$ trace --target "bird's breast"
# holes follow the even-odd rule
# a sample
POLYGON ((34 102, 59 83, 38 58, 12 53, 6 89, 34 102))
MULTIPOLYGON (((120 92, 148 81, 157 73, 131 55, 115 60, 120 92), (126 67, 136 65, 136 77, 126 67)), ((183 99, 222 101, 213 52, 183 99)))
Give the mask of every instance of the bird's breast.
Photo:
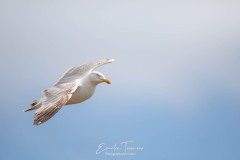
POLYGON ((72 95, 68 102, 66 103, 69 104, 74 104, 82 102, 86 100, 92 96, 95 90, 95 87, 89 86, 79 86, 76 90, 72 95))

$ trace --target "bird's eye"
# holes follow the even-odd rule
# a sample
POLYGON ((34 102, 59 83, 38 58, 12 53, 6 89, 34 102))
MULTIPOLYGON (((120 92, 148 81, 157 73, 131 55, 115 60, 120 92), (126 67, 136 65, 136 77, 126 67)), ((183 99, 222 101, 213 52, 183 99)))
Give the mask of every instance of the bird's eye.
POLYGON ((99 77, 101 76, 99 74, 95 74, 99 77))

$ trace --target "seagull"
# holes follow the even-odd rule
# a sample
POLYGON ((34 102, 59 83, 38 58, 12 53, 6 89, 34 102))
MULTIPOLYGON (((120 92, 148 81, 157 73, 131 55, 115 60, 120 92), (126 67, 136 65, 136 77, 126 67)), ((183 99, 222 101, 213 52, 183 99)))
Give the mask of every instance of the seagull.
POLYGON ((94 71, 96 68, 105 64, 110 63, 114 61, 114 59, 105 58, 107 59, 103 59, 78 66, 72 68, 65 72, 65 74, 59 79, 57 83, 50 87, 42 91, 43 97, 33 101, 33 102, 28 109, 24 110, 24 112, 30 111, 32 110, 36 110, 34 118, 34 125, 39 125, 45 122, 55 115, 63 106, 67 105, 80 103, 90 98, 93 94, 97 85, 103 82, 110 84, 110 80, 106 78, 103 74, 97 71, 94 71))

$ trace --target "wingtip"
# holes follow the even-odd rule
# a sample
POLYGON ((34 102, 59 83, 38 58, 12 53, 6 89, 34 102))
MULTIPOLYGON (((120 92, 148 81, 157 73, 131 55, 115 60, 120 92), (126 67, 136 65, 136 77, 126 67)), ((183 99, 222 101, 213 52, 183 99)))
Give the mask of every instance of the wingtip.
POLYGON ((109 62, 111 63, 115 61, 115 59, 111 58, 109 58, 108 61, 109 62))
POLYGON ((40 122, 34 121, 33 125, 39 126, 38 125, 42 124, 41 120, 40 122))

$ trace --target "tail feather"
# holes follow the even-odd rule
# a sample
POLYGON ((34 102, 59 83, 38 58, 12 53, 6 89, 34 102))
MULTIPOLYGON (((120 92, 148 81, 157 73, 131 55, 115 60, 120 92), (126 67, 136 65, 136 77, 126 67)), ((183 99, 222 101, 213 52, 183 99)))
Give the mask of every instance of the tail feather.
POLYGON ((33 108, 30 107, 30 108, 23 110, 23 112, 27 112, 35 109, 33 108))
POLYGON ((25 112, 26 112, 37 109, 41 107, 42 103, 40 99, 36 100, 35 99, 28 109, 22 111, 25 112))

